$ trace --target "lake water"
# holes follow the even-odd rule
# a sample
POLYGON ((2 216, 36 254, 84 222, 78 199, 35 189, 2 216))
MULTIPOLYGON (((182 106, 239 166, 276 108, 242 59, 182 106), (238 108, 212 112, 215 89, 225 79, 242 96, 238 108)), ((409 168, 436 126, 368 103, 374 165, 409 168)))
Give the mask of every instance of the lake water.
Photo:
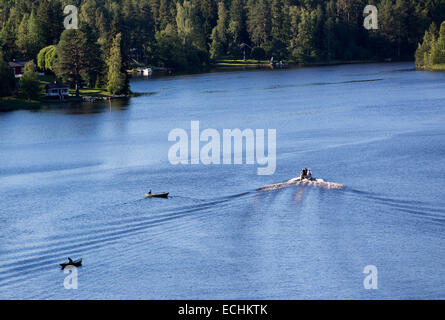
POLYGON ((445 260, 445 73, 415 72, 412 62, 321 67, 317 68, 215 73, 132 81, 132 90, 142 94, 126 102, 113 102, 111 113, 108 104, 51 106, 37 110, 0 113, 0 299, 339 299, 412 299, 445 298, 444 264, 445 260), (201 129, 277 129, 277 167, 274 175, 259 176, 256 165, 170 165, 168 133, 175 128, 190 130, 191 120, 200 121, 201 129), (303 186, 264 192, 255 191, 262 186, 287 180, 296 176, 302 167, 310 167, 316 177, 346 185, 342 190, 303 186), (68 257, 83 257, 84 265, 78 269, 78 290, 65 290, 64 285, 65 273, 57 266, 68 257), (365 290, 363 268, 373 264, 378 270, 378 290, 365 290), (171 192, 170 199, 143 199, 148 189, 171 192))

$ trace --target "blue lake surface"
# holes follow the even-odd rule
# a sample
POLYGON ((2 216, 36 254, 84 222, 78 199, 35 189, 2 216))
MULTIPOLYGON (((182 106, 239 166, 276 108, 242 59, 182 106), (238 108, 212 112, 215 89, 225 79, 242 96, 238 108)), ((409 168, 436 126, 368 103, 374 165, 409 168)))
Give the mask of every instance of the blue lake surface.
POLYGON ((444 264, 445 260, 445 73, 417 72, 411 62, 320 67, 303 69, 243 71, 133 80, 130 87, 141 95, 126 102, 114 102, 111 113, 108 104, 55 105, 37 110, 0 113, 0 299, 418 299, 445 298, 444 264), (171 165, 168 158, 170 131, 178 127, 189 131, 192 120, 200 121, 200 129, 277 129, 277 167, 274 175, 257 176, 258 165, 171 165), (316 177, 343 184, 347 188, 338 190, 307 186, 297 186, 266 192, 257 191, 258 187, 288 180, 296 176, 302 167, 310 167, 316 177), (78 269, 78 290, 65 290, 63 281, 67 275, 57 266, 68 257, 83 257, 84 266, 78 269), (378 268, 378 290, 365 290, 363 268, 372 264, 378 268), (170 199, 143 199, 148 189, 171 192, 170 199))

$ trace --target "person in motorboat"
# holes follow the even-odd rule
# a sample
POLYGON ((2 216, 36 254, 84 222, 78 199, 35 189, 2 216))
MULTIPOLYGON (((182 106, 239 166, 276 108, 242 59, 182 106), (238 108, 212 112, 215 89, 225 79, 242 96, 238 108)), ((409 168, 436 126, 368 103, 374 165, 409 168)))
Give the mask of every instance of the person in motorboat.
POLYGON ((147 193, 150 195, 152 195, 152 190, 151 190, 147 193))
POLYGON ((300 174, 300 180, 302 180, 306 178, 307 173, 308 169, 307 168, 303 168, 300 174))
POLYGON ((312 180, 312 174, 311 170, 310 170, 307 168, 303 168, 300 175, 300 180, 305 180, 303 179, 312 180))

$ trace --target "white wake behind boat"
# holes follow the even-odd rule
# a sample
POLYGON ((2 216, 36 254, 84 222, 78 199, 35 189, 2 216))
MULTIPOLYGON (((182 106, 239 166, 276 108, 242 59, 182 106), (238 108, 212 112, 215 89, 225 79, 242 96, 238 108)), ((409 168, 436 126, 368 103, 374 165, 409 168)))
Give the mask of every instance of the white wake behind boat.
POLYGON ((313 186, 330 188, 335 189, 342 189, 345 187, 342 185, 337 183, 331 182, 327 182, 322 179, 317 179, 313 178, 311 179, 305 179, 307 178, 302 179, 299 177, 290 180, 286 182, 270 185, 265 186, 258 189, 259 190, 273 190, 288 187, 294 185, 309 185, 313 186))

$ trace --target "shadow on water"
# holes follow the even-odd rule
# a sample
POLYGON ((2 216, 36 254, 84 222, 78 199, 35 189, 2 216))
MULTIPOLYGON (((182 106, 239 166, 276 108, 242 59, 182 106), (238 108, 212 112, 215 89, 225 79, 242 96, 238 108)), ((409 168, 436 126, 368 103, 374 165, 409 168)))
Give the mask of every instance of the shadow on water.
MULTIPOLYGON (((24 272, 28 273, 40 271, 50 268, 65 256, 80 254, 85 250, 89 251, 96 248, 102 248, 107 245, 111 245, 122 238, 143 234, 152 229, 159 233, 164 233, 170 230, 168 227, 169 223, 175 221, 174 228, 186 223, 185 219, 199 219, 213 212, 211 209, 218 207, 224 207, 225 205, 238 199, 242 199, 254 193, 245 191, 244 193, 215 198, 213 200, 193 205, 178 207, 156 215, 150 214, 146 214, 136 218, 121 219, 113 221, 107 221, 107 225, 95 225, 89 224, 87 230, 81 230, 75 234, 62 234, 54 236, 46 242, 23 247, 20 250, 6 251, 1 252, 4 260, 9 254, 9 262, 3 263, 0 267, 0 285, 4 285, 11 284, 19 280, 24 276, 24 272), (21 257, 18 259, 13 258, 17 255, 21 257), (155 229, 162 226, 161 230, 155 229)), ((139 199, 129 202, 123 203, 122 205, 141 203, 144 199, 139 199)))
MULTIPOLYGON (((33 113, 39 113, 52 112, 65 114, 70 115, 93 114, 110 112, 110 102, 106 101, 100 102, 73 102, 61 103, 39 104, 34 106, 30 106, 19 109, 29 111, 33 113)), ((129 105, 129 99, 117 99, 111 101, 111 111, 124 111, 128 109, 129 105)), ((10 109, 12 110, 7 110, 0 113, 6 113, 11 112, 18 111, 18 109, 10 109)))
POLYGON ((117 100, 113 100, 110 102, 100 102, 92 103, 88 102, 76 103, 69 104, 68 108, 64 107, 61 111, 66 114, 75 115, 90 114, 110 112, 119 111, 124 111, 128 109, 129 103, 129 99, 121 99, 117 100))
POLYGON ((362 79, 358 80, 341 81, 335 82, 321 82, 307 83, 297 84, 281 85, 271 86, 263 89, 269 90, 285 88, 302 87, 324 86, 331 85, 351 84, 358 83, 363 83, 372 82, 383 81, 386 79, 362 79))

